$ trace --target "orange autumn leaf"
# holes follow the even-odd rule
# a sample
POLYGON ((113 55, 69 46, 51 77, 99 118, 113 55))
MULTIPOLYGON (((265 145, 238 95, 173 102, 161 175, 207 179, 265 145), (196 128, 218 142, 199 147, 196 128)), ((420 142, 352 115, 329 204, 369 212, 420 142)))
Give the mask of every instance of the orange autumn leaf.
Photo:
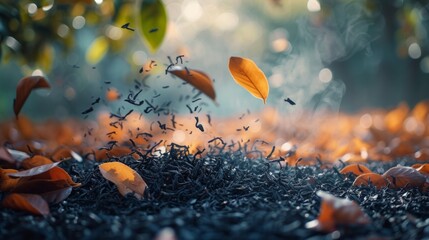
POLYGON ((77 187, 81 185, 82 184, 74 182, 69 174, 63 169, 59 167, 55 167, 53 168, 40 174, 27 178, 30 180, 53 180, 55 181, 60 180, 64 180, 68 185, 66 186, 70 186, 77 187))
POLYGON ((106 92, 105 98, 109 101, 115 101, 119 99, 120 98, 120 94, 117 89, 113 88, 109 88, 106 92))
POLYGON ((25 169, 29 169, 43 165, 52 164, 53 162, 49 159, 43 156, 39 155, 38 155, 33 156, 33 157, 25 159, 21 164, 21 166, 25 169))
POLYGON ((50 213, 48 204, 41 196, 34 194, 27 194, 13 193, 8 195, 3 199, 2 204, 3 207, 18 210, 26 211, 33 214, 40 215, 47 215, 50 213))
POLYGON ((331 232, 335 230, 338 226, 343 225, 361 225, 370 223, 370 218, 362 211, 360 207, 356 202, 346 199, 338 198, 326 192, 318 191, 317 195, 322 198, 322 201, 320 209, 318 218, 310 222, 306 223, 306 227, 312 229, 325 232, 331 232))
POLYGON ((13 104, 14 112, 16 116, 17 117, 22 107, 33 89, 42 88, 50 88, 49 84, 45 78, 41 76, 28 76, 30 77, 25 77, 20 80, 17 86, 16 91, 16 97, 13 104))
POLYGON ((52 154, 51 159, 56 162, 59 161, 72 158, 72 154, 70 149, 62 147, 58 149, 52 154))
POLYGON ((9 191, 14 188, 17 184, 19 179, 13 178, 8 175, 10 173, 14 173, 18 172, 17 170, 13 169, 1 169, 0 167, 0 191, 9 191))
POLYGON ((266 100, 269 94, 269 86, 268 81, 265 75, 262 71, 251 59, 238 57, 230 57, 229 62, 229 69, 232 76, 236 82, 238 84, 244 88, 249 92, 255 97, 262 99, 266 104, 266 100))
POLYGON ((425 163, 426 164, 419 164, 418 168, 416 165, 418 164, 414 164, 412 167, 416 169, 418 172, 427 176, 429 176, 429 164, 425 163))
POLYGON ((384 119, 387 130, 388 130, 393 133, 397 132, 402 129, 403 123, 407 117, 409 112, 409 108, 406 103, 402 103, 398 105, 398 107, 386 114, 385 119, 384 119))
POLYGON ((146 186, 147 186, 145 182, 138 173, 126 165, 122 163, 118 162, 110 162, 108 163, 104 163, 99 165, 100 171, 104 178, 112 182, 117 186, 120 193, 125 196, 129 193, 133 193, 136 198, 141 199, 143 196, 146 186))
POLYGON ((415 169, 411 167, 399 166, 391 168, 383 174, 383 177, 389 181, 392 185, 393 188, 406 188, 421 187, 426 181, 426 177, 415 169))
POLYGON ((213 83, 211 79, 208 75, 203 72, 197 70, 185 69, 174 69, 169 71, 169 72, 187 82, 200 91, 209 97, 214 101, 215 101, 216 95, 214 88, 213 83))
POLYGON ((343 168, 340 172, 341 174, 345 174, 352 173, 357 176, 358 176, 365 173, 371 173, 372 171, 365 166, 361 164, 352 164, 343 168))
POLYGON ((368 186, 371 184, 374 186, 378 189, 380 189, 389 186, 389 181, 379 174, 375 173, 365 173, 358 176, 353 183, 353 186, 368 186))

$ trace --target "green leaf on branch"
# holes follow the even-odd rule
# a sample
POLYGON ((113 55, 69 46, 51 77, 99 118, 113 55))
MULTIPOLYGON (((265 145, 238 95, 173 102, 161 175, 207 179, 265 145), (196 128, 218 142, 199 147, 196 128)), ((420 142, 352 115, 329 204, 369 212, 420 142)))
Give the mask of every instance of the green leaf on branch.
POLYGON ((163 2, 160 0, 141 0, 137 2, 137 11, 138 11, 136 16, 139 33, 150 50, 150 51, 155 52, 160 46, 165 36, 166 31, 167 27, 167 16, 165 8, 163 2))

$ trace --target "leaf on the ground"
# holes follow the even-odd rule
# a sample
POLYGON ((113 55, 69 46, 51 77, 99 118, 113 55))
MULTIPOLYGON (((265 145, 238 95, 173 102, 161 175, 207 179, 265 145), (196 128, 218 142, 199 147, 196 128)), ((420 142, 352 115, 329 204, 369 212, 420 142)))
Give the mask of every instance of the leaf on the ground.
POLYGON ((67 187, 60 189, 51 191, 40 193, 40 196, 44 198, 48 203, 52 203, 55 204, 60 202, 64 200, 71 194, 72 188, 73 187, 67 187))
POLYGON ((53 181, 60 180, 64 180, 68 184, 67 186, 77 187, 81 185, 82 184, 74 182, 69 174, 63 169, 59 167, 55 167, 53 168, 40 174, 34 176, 29 179, 32 180, 39 180, 43 179, 48 180, 55 180, 53 181))
POLYGON ((341 174, 345 174, 352 173, 357 176, 358 176, 365 173, 371 173, 372 171, 365 166, 361 164, 352 164, 343 168, 340 172, 341 174))
MULTIPOLYGON (((30 157, 26 152, 24 152, 16 150, 11 149, 7 149, 7 150, 16 161, 21 162, 26 159, 30 157)), ((20 119, 22 119, 21 117, 20 119)))
POLYGON ((50 170, 51 169, 57 166, 60 162, 55 162, 57 163, 52 163, 43 165, 29 169, 17 172, 18 173, 13 173, 9 174, 9 176, 14 177, 28 177, 40 174, 50 170))
POLYGON ((412 165, 412 168, 416 169, 416 170, 422 174, 427 175, 425 176, 429 176, 429 164, 427 163, 423 164, 416 164, 412 165))
POLYGON ((150 51, 155 52, 160 46, 165 36, 167 28, 167 16, 165 8, 163 2, 160 0, 142 0, 136 1, 137 7, 137 14, 136 18, 140 36, 141 36, 146 44, 147 44, 150 51), (158 29, 154 32, 153 29, 158 29))
POLYGON ((51 160, 43 156, 39 155, 38 155, 33 156, 33 157, 25 159, 21 164, 21 166, 25 169, 30 169, 36 167, 53 163, 51 160))
POLYGON ((0 147, 0 160, 3 161, 4 161, 10 164, 15 164, 16 162, 16 161, 5 147, 1 146, 0 147))
POLYGON ((122 163, 118 162, 110 162, 108 163, 104 163, 99 165, 100 171, 104 178, 112 182, 117 186, 120 193, 124 196, 130 193, 134 193, 135 198, 142 199, 146 186, 145 182, 138 173, 126 165, 122 163))
POLYGON ((229 62, 229 69, 232 76, 236 82, 238 84, 244 88, 251 93, 254 97, 262 99, 265 104, 269 93, 269 86, 268 81, 265 75, 259 67, 250 59, 238 57, 230 57, 229 62))
POLYGON ((358 176, 353 183, 353 186, 367 186, 372 185, 379 189, 386 187, 390 185, 388 180, 383 177, 382 175, 375 173, 365 173, 358 176))
POLYGON ((214 88, 213 83, 211 79, 208 75, 203 72, 197 70, 187 69, 174 69, 169 71, 169 72, 187 82, 203 93, 209 97, 210 97, 214 102, 216 98, 216 94, 214 88))
POLYGON ((50 213, 48 203, 41 196, 34 194, 13 193, 8 195, 3 199, 2 204, 3 207, 12 209, 17 210, 27 211, 27 212, 38 215, 47 215, 50 213))
POLYGON ((22 193, 40 194, 70 187, 70 184, 66 181, 68 180, 61 179, 57 180, 47 179, 36 179, 20 178, 15 188, 11 189, 11 192, 22 193))
POLYGON ((19 172, 15 169, 4 169, 0 168, 0 191, 4 192, 9 191, 15 187, 16 187, 17 184, 19 179, 15 178, 12 178, 7 174, 19 172))
POLYGON ((320 209, 318 219, 311 221, 306 224, 306 227, 312 229, 319 231, 327 232, 331 232, 335 230, 339 226, 348 226, 361 225, 370 223, 370 218, 365 214, 357 203, 348 199, 338 198, 326 192, 318 191, 317 195, 322 198, 322 201, 320 209))
POLYGON ((65 147, 61 147, 54 151, 54 152, 51 157, 52 160, 56 162, 59 161, 72 158, 71 150, 70 149, 65 147))
POLYGON ((385 178, 391 183, 393 188, 406 188, 421 187, 426 181, 426 177, 415 169, 411 167, 400 166, 396 166, 391 168, 384 173, 383 176, 385 178))
POLYGON ((16 116, 17 117, 20 111, 27 99, 33 89, 44 88, 50 88, 49 84, 45 78, 41 76, 28 76, 30 77, 25 77, 20 80, 17 86, 16 91, 16 97, 13 104, 14 112, 16 116))

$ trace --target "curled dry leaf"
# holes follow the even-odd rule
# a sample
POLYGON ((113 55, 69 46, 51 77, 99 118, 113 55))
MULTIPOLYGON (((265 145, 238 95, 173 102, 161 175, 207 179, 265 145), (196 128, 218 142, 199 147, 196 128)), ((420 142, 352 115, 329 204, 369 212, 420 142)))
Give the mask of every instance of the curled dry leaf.
POLYGON ((25 77, 20 80, 17 86, 16 91, 16 97, 14 100, 14 112, 17 117, 19 113, 26 100, 30 94, 33 89, 42 88, 50 88, 49 84, 45 78, 41 76, 28 76, 30 77, 25 77))
POLYGON ((341 174, 345 174, 352 173, 357 176, 358 176, 365 173, 371 173, 372 171, 365 166, 361 164, 352 164, 343 168, 340 172, 341 174))
POLYGON ((69 148, 61 147, 54 151, 54 152, 51 157, 52 160, 56 162, 59 161, 72 158, 71 150, 69 148))
POLYGON ((9 176, 14 177, 28 177, 40 174, 50 170, 51 169, 57 166, 60 162, 56 162, 56 163, 47 164, 36 167, 34 167, 30 169, 21 171, 14 173, 10 173, 9 176))
POLYGON ((12 156, 10 153, 5 147, 1 146, 0 147, 0 161, 4 161, 8 163, 9 164, 15 165, 16 161, 12 156))
POLYGON ((48 203, 53 203, 55 204, 61 202, 65 199, 71 194, 72 188, 73 187, 68 187, 64 188, 51 191, 40 193, 39 195, 45 199, 48 203))
POLYGON ((378 189, 380 189, 386 187, 390 185, 389 181, 379 174, 375 173, 366 173, 358 176, 353 183, 353 186, 369 186, 370 184, 374 186, 378 189))
POLYGON ((187 82, 203 93, 209 97, 214 101, 215 101, 216 96, 212 80, 211 79, 208 75, 203 72, 197 70, 185 69, 175 67, 174 69, 169 71, 169 72, 187 82))
POLYGON ((26 159, 22 162, 21 166, 25 169, 29 169, 40 166, 54 163, 49 159, 43 156, 39 155, 35 155, 35 156, 26 159))
POLYGON ((326 192, 318 191, 317 195, 322 198, 322 201, 320 209, 318 219, 311 221, 306 224, 306 227, 312 229, 325 232, 331 232, 335 230, 338 226, 343 225, 361 225, 370 223, 370 218, 362 211, 360 207, 356 202, 346 199, 338 198, 326 192))
POLYGON ((13 169, 1 169, 0 167, 0 191, 5 192, 5 191, 9 191, 14 188, 17 184, 19 179, 13 178, 12 178, 7 174, 19 172, 17 170, 13 169))
POLYGON ((244 88, 251 93, 254 97, 262 99, 265 104, 269 93, 269 86, 268 81, 265 75, 259 67, 250 59, 238 57, 230 57, 229 62, 229 69, 232 76, 236 82, 238 84, 244 88))
POLYGON ((48 203, 41 196, 34 194, 13 193, 8 195, 3 199, 2 204, 3 207, 8 208, 30 212, 30 213, 38 215, 47 215, 50 213, 48 203))
POLYGON ((392 185, 393 188, 406 188, 421 187, 426 181, 426 177, 415 169, 411 167, 399 166, 391 168, 383 174, 383 177, 388 180, 392 185))
POLYGON ((122 163, 118 162, 110 162, 108 163, 104 163, 99 165, 100 171, 104 178, 112 182, 117 186, 120 193, 124 196, 130 193, 134 193, 135 198, 142 199, 146 186, 145 182, 138 173, 126 165, 122 163))
POLYGON ((416 164, 412 165, 412 168, 416 169, 419 172, 424 175, 429 176, 429 164, 425 163, 426 164, 416 164))
POLYGON ((26 159, 31 157, 25 152, 20 151, 11 149, 7 149, 7 150, 16 161, 21 162, 26 159))

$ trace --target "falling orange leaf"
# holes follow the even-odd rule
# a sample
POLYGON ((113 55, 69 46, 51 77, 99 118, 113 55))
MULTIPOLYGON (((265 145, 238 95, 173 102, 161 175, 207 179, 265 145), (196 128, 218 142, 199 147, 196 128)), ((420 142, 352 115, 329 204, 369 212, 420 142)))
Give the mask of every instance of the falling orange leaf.
POLYGON ((214 101, 215 101, 216 95, 214 88, 213 83, 211 79, 208 75, 203 72, 197 70, 185 69, 174 69, 169 71, 169 72, 187 82, 203 93, 209 97, 214 101))
POLYGON ((371 184, 377 188, 378 189, 380 189, 389 186, 389 181, 379 174, 375 173, 366 173, 358 176, 353 183, 353 186, 368 186, 371 184))
POLYGON ((340 172, 341 174, 345 174, 352 173, 357 176, 358 176, 365 173, 371 173, 372 171, 365 166, 361 164, 352 164, 343 168, 340 172))
POLYGON ((33 156, 33 157, 25 159, 21 164, 21 166, 25 169, 29 169, 43 165, 52 164, 53 162, 49 159, 43 156, 39 155, 38 155, 33 156))
POLYGON ((230 72, 237 84, 241 86, 251 93, 254 97, 262 99, 265 104, 269 93, 269 86, 268 81, 265 75, 259 67, 250 59, 238 57, 230 57, 229 64, 229 68, 230 72))
POLYGON ((326 192, 322 191, 318 191, 317 195, 322 198, 322 201, 318 218, 315 220, 311 221, 306 224, 306 227, 312 229, 325 232, 331 232, 335 230, 338 226, 343 225, 361 225, 370 223, 370 218, 362 211, 360 207, 356 202, 346 199, 338 198, 326 192))
POLYGON ((33 89, 42 88, 50 88, 49 84, 45 78, 41 76, 31 76, 23 78, 19 81, 19 82, 16 89, 16 97, 14 100, 13 108, 14 106, 14 112, 16 116, 17 117, 22 107, 33 89))
POLYGON ((119 99, 120 98, 120 94, 117 89, 113 88, 111 88, 107 90, 105 97, 108 101, 115 101, 119 99))
POLYGON ((2 204, 3 207, 17 210, 21 210, 29 212, 33 214, 40 215, 47 215, 50 213, 48 204, 41 196, 33 194, 25 194, 13 193, 8 195, 3 199, 2 204))
POLYGON ((396 166, 391 168, 383 174, 383 177, 388 180, 391 184, 392 182, 392 187, 397 188, 406 188, 421 187, 426 181, 426 177, 415 169, 411 167, 400 166, 396 166))
POLYGON ((104 163, 99 165, 100 171, 104 178, 112 182, 117 186, 120 193, 124 196, 130 193, 134 193, 135 198, 141 199, 143 196, 146 186, 147 186, 145 182, 138 173, 126 165, 122 163, 118 162, 110 162, 108 163, 104 163))

